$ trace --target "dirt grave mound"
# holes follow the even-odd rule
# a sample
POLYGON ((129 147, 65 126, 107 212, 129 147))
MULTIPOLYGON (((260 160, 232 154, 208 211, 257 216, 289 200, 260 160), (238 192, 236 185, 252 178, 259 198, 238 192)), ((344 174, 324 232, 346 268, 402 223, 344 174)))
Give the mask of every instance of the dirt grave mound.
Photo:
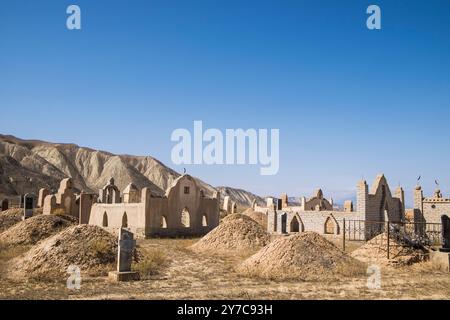
POLYGON ((190 248, 197 252, 203 252, 225 254, 245 254, 257 250, 266 245, 270 242, 270 238, 266 231, 255 221, 246 215, 238 214, 232 214, 223 219, 221 224, 210 232, 190 248))
POLYGON ((28 277, 52 279, 63 277, 67 277, 67 269, 70 265, 74 265, 80 268, 81 272, 93 275, 105 274, 109 270, 113 270, 117 252, 117 241, 115 237, 100 227, 89 225, 77 225, 68 228, 57 234, 40 242, 23 255, 11 260, 8 270, 8 275, 14 277, 28 277))
POLYGON ((33 245, 42 240, 49 237, 74 224, 71 218, 65 218, 64 216, 46 215, 38 215, 19 222, 0 234, 0 243, 7 246, 26 245, 33 245))
POLYGON ((0 233, 6 230, 16 224, 22 221, 23 213, 23 209, 19 208, 12 208, 1 212, 0 213, 0 233))
POLYGON ((251 218, 260 224, 263 228, 267 228, 267 215, 261 212, 258 212, 253 209, 253 208, 249 208, 243 212, 243 214, 251 218))
POLYGON ((423 261, 426 253, 424 250, 405 245, 396 239, 394 235, 391 235, 389 241, 389 254, 390 258, 388 261, 387 254, 388 252, 387 233, 382 233, 369 241, 351 253, 351 256, 366 263, 375 264, 382 266, 401 266, 410 265, 414 263, 423 261))
POLYGON ((278 238, 255 254, 250 257, 237 267, 237 271, 247 275, 276 280, 322 280, 339 276, 353 276, 365 273, 365 265, 351 257, 323 237, 314 232, 304 232, 304 233, 278 238))

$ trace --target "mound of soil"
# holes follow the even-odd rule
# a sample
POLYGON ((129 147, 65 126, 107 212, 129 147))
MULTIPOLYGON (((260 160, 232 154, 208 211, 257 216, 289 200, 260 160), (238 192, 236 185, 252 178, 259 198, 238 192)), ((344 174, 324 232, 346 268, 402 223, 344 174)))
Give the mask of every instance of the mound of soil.
POLYGON ((71 217, 65 218, 65 216, 45 215, 37 215, 39 216, 34 216, 24 221, 21 221, 0 234, 0 243, 7 246, 24 245, 33 245, 41 240, 49 237, 74 224, 74 223, 71 217))
POLYGON ((338 248, 333 244, 318 234, 313 232, 305 232, 303 233, 279 238, 268 245, 239 265, 237 270, 243 274, 276 280, 321 280, 338 276, 352 276, 362 274, 366 271, 364 264, 354 259, 338 248))
POLYGON ((366 263, 375 264, 382 266, 401 266, 410 265, 414 263, 423 261, 426 253, 424 250, 405 245, 396 240, 394 236, 390 236, 389 247, 390 254, 389 252, 390 260, 387 259, 387 253, 388 249, 387 240, 387 233, 382 233, 369 241, 351 253, 351 256, 366 263))
POLYGON ((63 277, 67 278, 67 269, 71 264, 79 267, 82 273, 88 273, 92 275, 104 274, 109 270, 113 270, 117 252, 117 241, 115 237, 100 227, 88 225, 77 225, 68 228, 57 234, 40 242, 23 255, 11 260, 8 269, 8 275, 14 277, 37 277, 53 279, 63 277))
POLYGON ((0 212, 0 233, 6 230, 16 224, 22 221, 23 213, 23 209, 17 208, 13 208, 2 212, 0 212))
POLYGON ((223 219, 221 224, 210 232, 190 248, 197 252, 203 252, 225 254, 245 254, 251 251, 257 250, 266 245, 270 242, 270 237, 264 229, 255 221, 246 215, 238 214, 232 214, 223 219))
POLYGON ((259 223, 262 227, 266 229, 267 227, 267 215, 263 213, 259 212, 253 210, 253 208, 249 208, 242 213, 245 215, 246 215, 254 220, 259 223))

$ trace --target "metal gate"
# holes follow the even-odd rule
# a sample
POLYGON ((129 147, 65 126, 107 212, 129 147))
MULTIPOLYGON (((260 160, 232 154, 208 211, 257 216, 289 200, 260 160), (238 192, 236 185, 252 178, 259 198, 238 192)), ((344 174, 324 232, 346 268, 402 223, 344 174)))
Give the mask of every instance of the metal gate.
POLYGON ((343 219, 343 230, 342 234, 343 238, 343 250, 345 251, 347 241, 375 241, 375 244, 386 245, 387 249, 387 257, 390 258, 390 243, 392 239, 403 245, 420 248, 424 248, 442 245, 441 228, 441 223, 411 222, 403 222, 399 223, 389 222, 379 222, 360 220, 349 220, 343 219), (382 234, 384 236, 378 236, 382 234))

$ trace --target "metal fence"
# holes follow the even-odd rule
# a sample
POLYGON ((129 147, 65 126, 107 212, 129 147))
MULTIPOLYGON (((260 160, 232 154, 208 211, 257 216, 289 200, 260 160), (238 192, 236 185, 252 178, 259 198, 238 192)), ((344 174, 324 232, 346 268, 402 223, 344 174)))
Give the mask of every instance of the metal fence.
POLYGON ((379 222, 360 220, 348 220, 344 219, 343 224, 342 240, 344 252, 346 247, 346 243, 350 241, 370 241, 381 249, 385 248, 387 257, 389 259, 392 245, 401 245, 410 247, 423 248, 442 245, 441 228, 441 223, 411 222, 402 222, 398 223, 390 222, 379 222))

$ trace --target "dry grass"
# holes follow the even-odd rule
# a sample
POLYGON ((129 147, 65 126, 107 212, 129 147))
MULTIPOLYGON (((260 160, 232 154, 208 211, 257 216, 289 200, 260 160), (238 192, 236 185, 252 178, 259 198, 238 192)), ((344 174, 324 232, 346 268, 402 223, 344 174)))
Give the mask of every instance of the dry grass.
POLYGON ((8 261, 23 254, 24 253, 29 250, 31 246, 14 246, 1 242, 0 243, 0 278, 2 278, 5 274, 7 269, 8 261))
POLYGON ((367 287, 367 275, 349 277, 338 279, 309 282, 301 281, 272 281, 267 279, 251 278, 243 276, 235 271, 235 266, 241 263, 243 259, 237 256, 219 256, 213 257, 197 254, 187 248, 199 239, 147 239, 137 241, 142 253, 142 259, 156 251, 162 251, 170 263, 160 269, 158 274, 147 280, 125 283, 111 283, 106 276, 94 277, 83 275, 81 290, 71 291, 66 288, 67 275, 61 280, 50 282, 44 273, 41 280, 35 278, 31 281, 15 279, 1 279, 0 284, 0 299, 128 299, 132 298, 137 299, 252 299, 401 299, 450 299, 450 278, 448 273, 433 270, 430 263, 421 263, 396 269, 382 268, 382 289, 370 291, 367 287))
POLYGON ((20 255, 29 250, 31 246, 13 246, 0 242, 0 262, 5 262, 20 255))
POLYGON ((167 256, 163 250, 159 249, 148 249, 143 255, 139 262, 133 264, 132 267, 133 270, 139 272, 141 279, 149 279, 153 276, 160 274, 163 268, 169 264, 169 260, 167 256))
POLYGON ((356 260, 353 260, 346 263, 338 263, 335 270, 336 274, 340 275, 344 277, 358 277, 362 276, 366 274, 367 268, 367 264, 356 260))
POLYGON ((90 245, 90 249, 92 250, 92 254, 96 256, 101 256, 109 253, 111 249, 111 244, 107 241, 103 239, 99 239, 99 240, 92 241, 90 245))

